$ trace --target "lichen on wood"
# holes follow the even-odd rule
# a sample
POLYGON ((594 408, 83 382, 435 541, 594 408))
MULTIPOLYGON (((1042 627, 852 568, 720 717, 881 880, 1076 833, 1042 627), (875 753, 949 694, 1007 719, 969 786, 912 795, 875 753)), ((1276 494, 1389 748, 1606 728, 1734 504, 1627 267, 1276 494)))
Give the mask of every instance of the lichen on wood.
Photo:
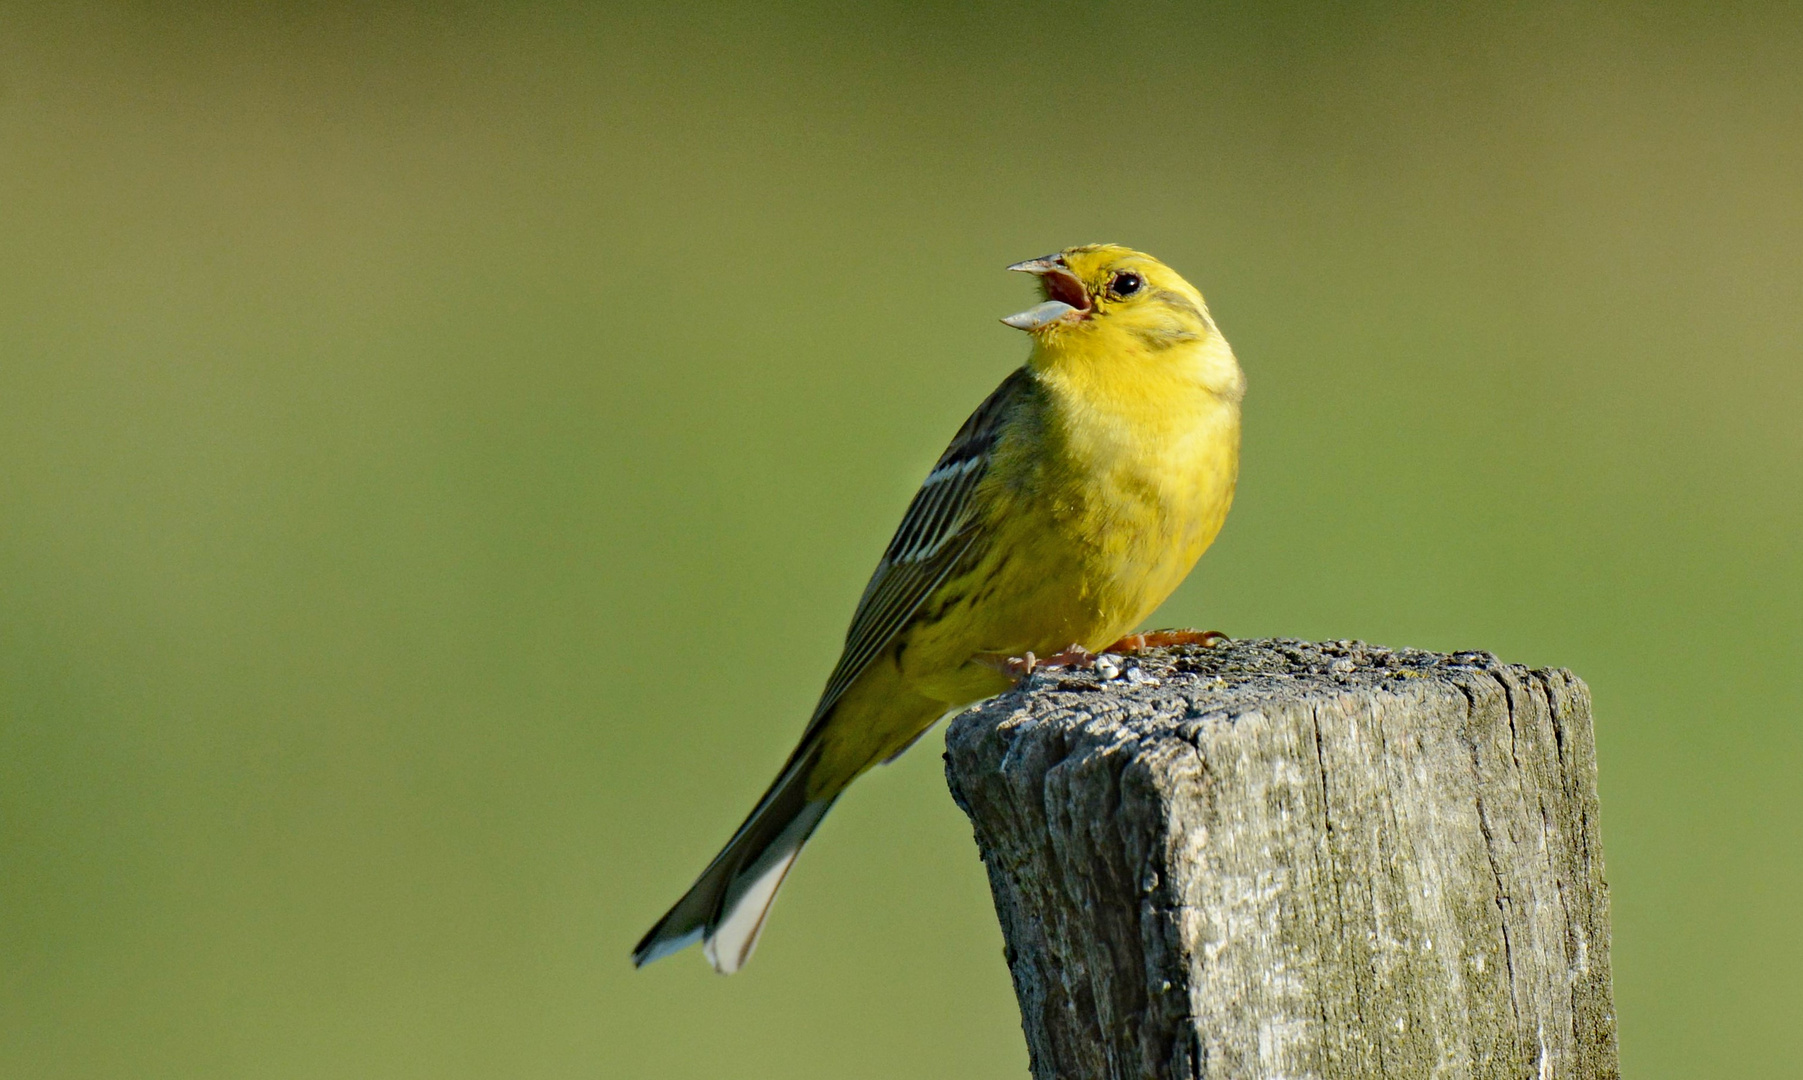
POLYGON ((1607 898, 1599 832, 1589 690, 1570 672, 1504 665, 1485 652, 1441 654, 1340 642, 1264 640, 1130 657, 1116 679, 1070 668, 1037 672, 1014 691, 965 711, 947 730, 946 771, 954 797, 971 818, 996 901, 1035 1076, 1042 1080, 1121 1078, 1617 1077, 1607 898))

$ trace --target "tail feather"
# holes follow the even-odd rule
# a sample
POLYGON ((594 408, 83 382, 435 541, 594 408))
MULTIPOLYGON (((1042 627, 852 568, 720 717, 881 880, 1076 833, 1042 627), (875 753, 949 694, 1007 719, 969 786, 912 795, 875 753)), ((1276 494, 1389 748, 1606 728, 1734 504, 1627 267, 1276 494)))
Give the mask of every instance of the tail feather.
POLYGON ((704 952, 716 971, 726 975, 736 972, 749 958, 756 945, 776 895, 804 844, 828 809, 829 803, 818 802, 809 804, 782 832, 766 853, 734 878, 728 888, 721 915, 705 938, 704 952))
POLYGON ((808 799, 806 789, 811 755, 789 765, 735 834, 688 891, 644 937, 632 953, 635 966, 642 966, 702 940, 709 961, 721 974, 730 974, 742 967, 754 949, 776 895, 793 862, 835 799, 808 799))

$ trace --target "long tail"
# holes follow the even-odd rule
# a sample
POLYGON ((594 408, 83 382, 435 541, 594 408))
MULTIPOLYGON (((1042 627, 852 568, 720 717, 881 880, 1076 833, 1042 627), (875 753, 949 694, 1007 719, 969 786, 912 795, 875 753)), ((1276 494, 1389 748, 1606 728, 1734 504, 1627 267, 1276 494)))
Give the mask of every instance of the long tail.
POLYGON ((799 852, 837 797, 807 799, 808 778, 815 755, 799 754, 787 766, 735 834, 686 893, 636 946, 632 958, 638 967, 701 941, 710 964, 721 974, 731 974, 745 964, 754 949, 777 892, 799 852))

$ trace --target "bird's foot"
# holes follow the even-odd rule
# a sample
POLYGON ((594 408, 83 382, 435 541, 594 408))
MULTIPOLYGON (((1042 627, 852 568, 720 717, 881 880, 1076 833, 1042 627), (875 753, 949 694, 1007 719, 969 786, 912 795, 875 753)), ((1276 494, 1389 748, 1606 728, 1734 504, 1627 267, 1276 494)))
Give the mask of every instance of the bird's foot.
POLYGON ((1065 667, 1084 668, 1093 666, 1098 654, 1091 653, 1080 645, 1072 643, 1057 653, 1038 661, 1039 667, 1065 667))
POLYGON ((1095 663, 1097 655, 1074 643, 1056 653, 1040 659, 1030 650, 1019 656, 1002 657, 992 653, 978 658, 980 662, 1017 680, 1025 679, 1037 670, 1045 668, 1088 667, 1095 663))
POLYGON ((974 658, 975 662, 1005 675, 1017 682, 1029 676, 1042 663, 1033 652, 1027 651, 1021 656, 1005 656, 994 653, 977 654, 974 658))
POLYGON ((1148 632, 1126 636, 1107 647, 1103 652, 1118 654, 1132 654, 1148 649, 1182 645, 1191 645, 1209 648, 1216 647, 1231 640, 1227 635, 1218 631, 1201 631, 1185 629, 1173 629, 1148 632))

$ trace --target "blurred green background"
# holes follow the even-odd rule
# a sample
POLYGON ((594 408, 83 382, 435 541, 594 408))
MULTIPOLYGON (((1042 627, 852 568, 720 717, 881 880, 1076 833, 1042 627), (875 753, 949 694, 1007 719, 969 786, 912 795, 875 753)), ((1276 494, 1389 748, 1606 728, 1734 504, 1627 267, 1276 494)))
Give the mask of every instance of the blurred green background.
POLYGON ((0 4, 0 1075, 23 1077, 1022 1077, 1025 1052, 981 867, 941 778, 936 735, 843 800, 793 877, 752 966, 724 981, 691 952, 634 973, 626 952, 735 825, 801 729, 866 575, 917 482, 967 411, 1025 355, 1025 339, 996 322, 1031 296, 1004 264, 1073 243, 1112 239, 1158 253, 1203 289, 1250 375, 1242 496, 1219 543, 1154 623, 1493 652, 1578 671, 1595 690, 1623 1066, 1636 1078, 1794 1075, 1803 1056, 1803 664, 1803 20, 1784 6, 1098 6, 95 5, 0 4))

